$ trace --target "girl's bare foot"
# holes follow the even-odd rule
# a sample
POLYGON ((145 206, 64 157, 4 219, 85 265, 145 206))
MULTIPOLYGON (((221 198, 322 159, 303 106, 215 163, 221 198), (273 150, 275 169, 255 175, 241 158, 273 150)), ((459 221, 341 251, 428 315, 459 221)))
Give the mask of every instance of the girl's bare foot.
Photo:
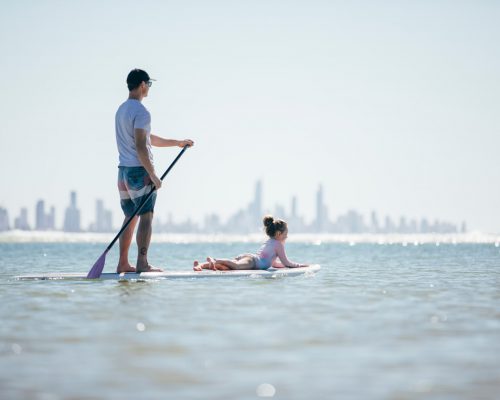
POLYGON ((215 271, 216 269, 215 260, 211 257, 207 257, 207 261, 209 265, 209 269, 213 270, 215 271))
POLYGON ((196 260, 195 259, 193 266, 193 270, 196 271, 202 271, 202 267, 200 266, 198 261, 196 260))
POLYGON ((133 267, 128 263, 123 265, 118 265, 117 268, 117 273, 135 272, 136 272, 136 269, 133 267))

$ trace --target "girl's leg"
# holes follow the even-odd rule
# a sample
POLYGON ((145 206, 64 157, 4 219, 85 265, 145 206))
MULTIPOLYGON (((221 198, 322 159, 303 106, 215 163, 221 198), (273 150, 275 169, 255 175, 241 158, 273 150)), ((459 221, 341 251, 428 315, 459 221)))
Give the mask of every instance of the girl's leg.
POLYGON ((193 266, 193 270, 197 271, 201 271, 203 269, 210 269, 210 264, 209 262, 205 262, 200 264, 197 260, 195 260, 193 266))
POLYGON ((231 268, 223 264, 219 263, 218 263, 211 257, 207 257, 207 261, 209 265, 209 269, 214 270, 230 270, 231 268))
POLYGON ((204 263, 200 264, 198 261, 194 261, 193 268, 194 271, 202 271, 202 269, 223 270, 230 270, 232 269, 227 266, 219 263, 217 263, 211 259, 213 261, 208 261, 204 263))
POLYGON ((196 271, 201 271, 203 267, 202 268, 202 263, 201 266, 197 260, 195 260, 193 264, 193 270, 196 271))
POLYGON ((237 270, 244 270, 255 269, 255 263, 253 257, 249 256, 245 256, 237 260, 220 259, 216 259, 214 260, 216 264, 217 265, 221 264, 230 268, 230 269, 237 270))

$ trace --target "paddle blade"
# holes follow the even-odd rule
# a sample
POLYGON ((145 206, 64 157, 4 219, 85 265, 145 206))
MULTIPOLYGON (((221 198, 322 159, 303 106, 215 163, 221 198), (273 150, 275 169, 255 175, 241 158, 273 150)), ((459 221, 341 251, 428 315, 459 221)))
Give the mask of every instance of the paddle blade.
POLYGON ((97 260, 89 272, 87 276, 88 279, 96 279, 100 278, 102 272, 105 264, 105 262, 107 251, 105 251, 97 260))

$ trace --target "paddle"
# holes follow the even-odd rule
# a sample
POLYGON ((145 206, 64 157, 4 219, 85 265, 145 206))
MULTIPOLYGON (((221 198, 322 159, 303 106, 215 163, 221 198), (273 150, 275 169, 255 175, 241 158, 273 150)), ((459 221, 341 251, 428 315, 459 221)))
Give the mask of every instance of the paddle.
MULTIPOLYGON (((104 267, 106 255, 112 247, 134 218, 143 207, 148 200, 152 195, 157 188, 153 185, 151 192, 145 197, 143 199, 132 215, 122 227, 118 233, 103 253, 97 260, 89 272, 87 276, 88 279, 96 279, 100 277, 104 267)), ((168 168, 160 178, 162 182, 165 177, 170 171, 189 146, 187 144, 177 156, 168 168)))

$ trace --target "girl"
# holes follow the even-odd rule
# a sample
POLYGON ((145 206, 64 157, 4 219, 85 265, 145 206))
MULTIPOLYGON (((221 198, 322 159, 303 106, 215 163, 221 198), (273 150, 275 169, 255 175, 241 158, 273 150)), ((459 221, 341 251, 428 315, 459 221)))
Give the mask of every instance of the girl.
POLYGON ((275 219, 271 216, 264 216, 263 223, 267 234, 269 238, 260 249, 257 254, 244 254, 232 259, 214 259, 208 256, 207 262, 200 264, 195 260, 193 270, 200 271, 203 269, 222 270, 237 270, 260 269, 267 269, 271 267, 280 268, 287 267, 291 268, 306 267, 309 265, 295 263, 288 260, 285 251, 284 246, 288 233, 287 223, 280 219, 275 219))

